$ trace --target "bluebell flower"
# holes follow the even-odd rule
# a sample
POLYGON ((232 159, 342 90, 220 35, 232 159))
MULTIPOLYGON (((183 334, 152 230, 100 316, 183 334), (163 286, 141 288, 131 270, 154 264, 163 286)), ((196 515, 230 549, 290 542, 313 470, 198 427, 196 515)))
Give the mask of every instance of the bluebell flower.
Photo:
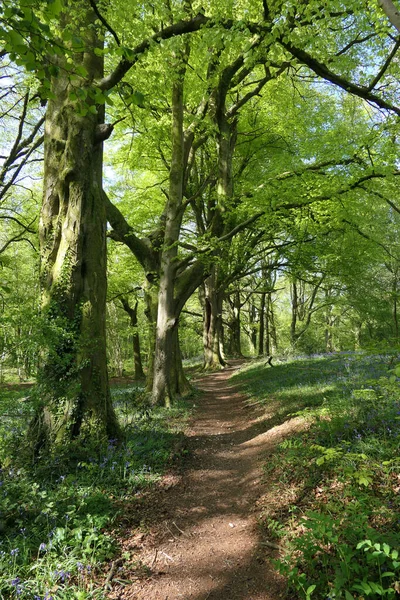
POLYGON ((53 573, 53 577, 59 579, 63 584, 67 578, 68 580, 70 576, 70 572, 67 572, 63 570, 57 571, 59 570, 55 570, 53 573))

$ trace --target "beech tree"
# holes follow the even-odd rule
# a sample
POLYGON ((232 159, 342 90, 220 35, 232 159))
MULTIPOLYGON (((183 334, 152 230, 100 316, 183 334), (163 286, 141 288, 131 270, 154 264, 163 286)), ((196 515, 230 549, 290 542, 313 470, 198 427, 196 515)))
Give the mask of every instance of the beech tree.
POLYGON ((106 273, 106 212, 102 184, 102 144, 112 133, 113 125, 104 123, 104 104, 109 94, 152 43, 197 29, 205 22, 202 17, 181 21, 144 39, 132 49, 122 46, 118 36, 101 12, 96 2, 55 2, 48 5, 38 2, 29 6, 21 0, 19 7, 4 6, 3 11, 7 25, 2 32, 5 53, 36 71, 41 83, 38 94, 48 99, 45 126, 44 191, 40 222, 42 307, 50 342, 39 376, 40 409, 32 426, 37 452, 42 446, 61 444, 80 435, 118 437, 119 429, 110 398, 107 375, 105 329, 106 273), (104 40, 106 30, 122 56, 107 74, 104 70, 104 40), (27 35, 23 44, 21 32, 27 35), (42 15, 48 23, 42 24, 42 15))
MULTIPOLYGON (((319 162, 310 154, 302 166, 298 160, 296 172, 320 171, 332 164, 343 165, 327 175, 332 179, 347 175, 343 188, 323 184, 313 191, 272 200, 263 190, 235 190, 234 180, 241 167, 234 162, 243 111, 270 87, 275 92, 289 71, 294 86, 304 77, 312 79, 311 88, 322 79, 382 110, 400 114, 393 92, 398 65, 394 59, 398 44, 390 30, 385 38, 372 25, 383 16, 375 10, 360 10, 358 2, 336 2, 322 9, 318 2, 300 4, 290 2, 278 7, 269 3, 210 6, 198 12, 189 3, 173 8, 162 5, 142 14, 145 36, 138 42, 140 19, 135 17, 130 31, 122 25, 123 8, 120 2, 77 1, 27 2, 20 0, 17 4, 6 1, 2 7, 1 52, 37 76, 37 94, 42 103, 47 102, 45 128, 44 191, 40 222, 42 305, 49 342, 39 376, 41 405, 34 428, 38 448, 82 435, 119 436, 119 430, 108 392, 105 338, 106 267, 106 219, 110 222, 117 238, 132 247, 158 300, 157 319, 153 301, 151 318, 158 328, 152 398, 159 403, 177 391, 171 381, 170 355, 178 354, 177 334, 180 311, 194 290, 205 280, 205 308, 207 362, 220 364, 218 333, 222 307, 218 291, 224 289, 225 273, 218 257, 234 237, 265 214, 299 208, 346 194, 387 174, 388 165, 378 173, 375 165, 346 171, 346 165, 358 163, 353 156, 332 157, 319 162), (102 178, 103 144, 110 136, 117 121, 127 116, 123 111, 110 123, 105 123, 105 103, 112 103, 112 92, 125 93, 123 84, 140 57, 163 41, 201 30, 197 61, 210 64, 197 73, 205 86, 189 112, 185 105, 185 81, 191 68, 189 53, 175 46, 174 77, 169 77, 172 150, 166 161, 169 185, 167 202, 154 235, 139 237, 104 194, 102 178), (202 233, 200 243, 184 247, 180 229, 186 208, 202 233), (202 174, 200 150, 207 142, 217 163, 216 173, 210 169, 194 191, 189 188, 195 180, 194 167, 202 174), (360 62, 370 61, 371 69, 358 70, 360 62), (254 203, 263 196, 265 200, 261 210, 254 203)), ((144 106, 143 94, 131 85, 130 103, 144 106)), ((176 384, 181 374, 179 356, 174 376, 176 384)))
MULTIPOLYGON (((221 227, 221 210, 208 206, 209 220, 203 221, 202 197, 212 182, 219 189, 222 184, 225 188, 227 183, 221 183, 221 179, 231 178, 231 168, 226 175, 222 164, 227 157, 226 151, 231 142, 218 145, 224 148, 220 162, 219 175, 213 181, 212 173, 199 177, 195 175, 197 155, 210 136, 206 129, 206 116, 210 113, 213 122, 216 111, 220 111, 219 103, 223 102, 233 76, 239 72, 239 81, 246 79, 258 62, 255 56, 251 66, 244 68, 243 50, 239 50, 239 58, 233 62, 228 51, 229 66, 221 66, 217 59, 206 71, 207 87, 200 91, 200 100, 188 120, 188 125, 184 127, 183 105, 180 109, 179 118, 175 95, 177 82, 173 84, 172 103, 172 115, 173 121, 171 163, 167 167, 169 182, 168 198, 160 220, 162 224, 150 238, 139 240, 115 206, 109 206, 109 220, 114 229, 112 238, 126 243, 153 279, 155 274, 159 280, 157 330, 155 353, 155 367, 152 389, 154 401, 161 402, 177 393, 184 386, 177 341, 166 343, 170 350, 166 355, 174 357, 178 354, 177 366, 172 368, 161 346, 169 336, 177 336, 179 317, 185 303, 210 272, 213 250, 209 242, 198 256, 195 245, 179 242, 180 227, 186 207, 190 206, 198 223, 202 220, 203 235, 215 238, 213 243, 214 249, 224 242, 228 244, 230 239, 253 221, 255 217, 240 223, 232 222, 221 227), (178 256, 178 245, 183 243, 189 253, 178 256), (169 295, 169 308, 165 306, 164 293, 169 295), (160 250, 153 251, 157 244, 160 250), (221 96, 221 87, 225 90, 221 96)), ((269 76, 264 74, 261 82, 248 81, 249 88, 231 107, 231 118, 235 119, 239 109, 257 95, 269 76)), ((184 92, 184 69, 182 75, 180 97, 184 92)), ((203 66, 204 62, 197 56, 195 60, 203 66)), ((249 43, 245 35, 245 44, 249 43)), ((154 308, 149 314, 155 314, 154 308)))

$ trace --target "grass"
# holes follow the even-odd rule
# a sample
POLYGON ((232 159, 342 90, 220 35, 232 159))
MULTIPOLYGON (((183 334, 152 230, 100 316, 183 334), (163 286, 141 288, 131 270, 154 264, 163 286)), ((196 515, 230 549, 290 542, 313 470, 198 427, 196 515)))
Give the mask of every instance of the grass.
MULTIPOLYGON (((105 598, 104 577, 104 564, 122 553, 119 544, 121 518, 141 503, 141 495, 159 480, 176 453, 182 452, 183 429, 189 412, 184 405, 178 405, 168 412, 161 408, 147 409, 142 402, 143 390, 137 385, 115 387, 112 391, 114 404, 125 429, 126 438, 123 446, 117 446, 111 439, 106 447, 88 449, 83 456, 81 448, 69 448, 66 452, 35 466, 21 465, 14 450, 24 437, 32 410, 27 394, 15 385, 0 388, 0 599, 43 600, 80 600, 105 598)), ((130 562, 131 556, 124 555, 125 566, 131 571, 141 566, 130 562)))
POLYGON ((399 370, 391 367, 389 357, 349 354, 302 358, 282 363, 271 369, 260 363, 247 365, 234 379, 242 383, 253 402, 275 412, 276 424, 294 415, 302 415, 308 422, 307 429, 282 442, 265 466, 265 473, 273 488, 262 511, 260 523, 268 537, 278 539, 283 549, 277 568, 289 579, 289 597, 325 599, 399 598, 400 563, 398 559, 400 546, 400 462, 399 453, 400 431, 400 403, 399 370))

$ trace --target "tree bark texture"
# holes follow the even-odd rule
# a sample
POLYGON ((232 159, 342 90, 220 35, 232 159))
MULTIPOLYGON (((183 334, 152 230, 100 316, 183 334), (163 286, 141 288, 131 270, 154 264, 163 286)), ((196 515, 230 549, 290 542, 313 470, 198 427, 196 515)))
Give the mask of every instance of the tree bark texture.
POLYGON ((239 291, 236 291, 233 296, 233 300, 230 300, 231 316, 229 323, 229 330, 230 335, 229 346, 229 355, 239 358, 243 356, 241 348, 241 302, 240 295, 239 291))
POLYGON ((264 349, 265 327, 265 323, 267 316, 265 313, 266 311, 266 297, 267 295, 265 291, 261 295, 259 311, 259 325, 258 348, 258 356, 264 356, 264 349))
MULTIPOLYGON (((42 408, 35 421, 33 431, 38 446, 59 444, 83 434, 89 437, 118 437, 119 429, 110 396, 107 371, 105 314, 106 300, 106 217, 102 191, 102 143, 97 141, 97 132, 104 119, 104 110, 97 106, 97 113, 80 114, 75 100, 71 100, 71 94, 75 89, 61 65, 59 74, 52 82, 53 99, 48 102, 45 126, 44 189, 40 223, 42 306, 47 336, 47 349, 39 376, 39 389, 41 396, 42 408)), ((80 89, 90 86, 93 80, 103 75, 103 60, 92 51, 103 46, 94 26, 95 15, 86 2, 75 2, 65 7, 71 11, 78 8, 81 16, 80 26, 85 32, 85 51, 76 55, 76 64, 86 69, 87 77, 79 82, 80 89)), ((64 18, 67 24, 69 18, 65 13, 64 18)))
MULTIPOLYGON (((235 224, 230 221, 228 211, 229 204, 233 196, 233 175, 232 168, 234 151, 237 137, 237 124, 235 120, 229 121, 226 114, 226 95, 228 90, 227 82, 221 80, 215 100, 215 120, 218 130, 216 142, 218 159, 217 200, 213 213, 211 228, 212 236, 219 237, 231 230, 235 224)), ((226 363, 223 357, 223 329, 222 318, 224 287, 224 269, 223 264, 213 264, 211 274, 205 282, 204 287, 204 303, 203 307, 204 317, 203 343, 204 349, 204 368, 213 370, 222 368, 226 363)))
POLYGON ((174 337, 174 331, 178 326, 178 319, 176 315, 176 307, 174 295, 178 252, 178 242, 182 219, 182 207, 184 164, 183 106, 184 67, 181 62, 178 67, 178 73, 172 87, 172 127, 171 131, 172 145, 172 152, 169 179, 169 195, 167 203, 165 226, 164 242, 161 254, 161 261, 159 287, 153 386, 152 399, 155 404, 164 404, 168 406, 172 403, 175 396, 171 379, 171 372, 173 364, 174 337))
POLYGON ((221 352, 221 346, 220 342, 222 334, 222 318, 223 298, 216 288, 216 281, 217 277, 216 268, 214 265, 211 275, 204 282, 202 297, 203 307, 203 336, 204 358, 204 369, 209 370, 214 370, 219 369, 226 364, 221 352))
POLYGON ((397 8, 395 4, 390 0, 378 0, 379 5, 380 5, 394 27, 400 32, 400 12, 397 8))
POLYGON ((295 279, 291 284, 291 319, 290 334, 291 344, 293 348, 296 344, 297 338, 297 334, 296 330, 297 322, 298 300, 298 296, 297 283, 295 279))

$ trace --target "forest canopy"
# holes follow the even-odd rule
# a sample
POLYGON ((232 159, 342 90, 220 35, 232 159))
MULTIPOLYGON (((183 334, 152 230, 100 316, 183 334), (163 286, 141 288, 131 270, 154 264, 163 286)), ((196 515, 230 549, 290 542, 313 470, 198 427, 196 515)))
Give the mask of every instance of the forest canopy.
POLYGON ((145 375, 152 403, 168 405, 190 389, 181 361, 203 354, 205 369, 220 368, 229 356, 342 350, 395 343, 399 335, 397 227, 400 209, 396 198, 398 114, 398 14, 393 2, 234 2, 133 4, 129 14, 121 1, 4 1, 0 9, 1 119, 2 132, 0 192, 2 290, 3 314, 1 326, 2 372, 16 366, 19 378, 37 378, 38 411, 30 429, 36 450, 85 435, 119 437, 119 427, 109 396, 108 375, 135 370, 137 378, 145 375))
MULTIPOLYGON (((155 0, 150 3, 115 0, 1 0, 0 17, 0 599, 81 600, 129 597, 136 582, 148 581, 160 567, 158 554, 142 563, 142 539, 162 522, 170 542, 186 544, 186 555, 197 562, 189 527, 211 521, 204 554, 217 565, 213 543, 222 538, 227 548, 220 571, 198 566, 207 585, 198 597, 249 598, 249 573, 261 573, 268 550, 280 557, 267 567, 276 584, 278 568, 291 593, 304 600, 396 598, 399 594, 399 421, 400 251, 399 148, 400 4, 391 0, 182 0, 155 0), (254 558, 241 538, 235 521, 247 522, 254 507, 259 527, 252 521, 254 558), (246 557, 228 554, 237 546, 246 549, 246 557), (193 475, 190 486, 175 467, 193 475), (169 527, 164 508, 174 513, 169 527)), ((193 585, 179 575, 179 598, 193 585)), ((175 560, 162 550, 168 569, 175 560)))

